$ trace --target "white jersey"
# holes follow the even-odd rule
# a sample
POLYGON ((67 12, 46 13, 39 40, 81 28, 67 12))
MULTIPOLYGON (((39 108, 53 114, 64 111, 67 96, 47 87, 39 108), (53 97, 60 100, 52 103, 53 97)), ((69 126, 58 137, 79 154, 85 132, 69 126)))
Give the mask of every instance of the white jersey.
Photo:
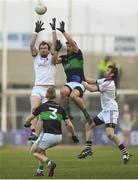
POLYGON ((55 79, 56 67, 53 63, 52 65, 52 55, 50 52, 46 58, 41 57, 39 53, 35 58, 34 56, 34 61, 35 77, 35 85, 55 85, 55 79))
POLYGON ((118 106, 116 100, 115 101, 116 95, 116 89, 115 84, 113 80, 107 80, 104 78, 100 79, 98 79, 97 82, 99 88, 101 99, 101 105, 103 110, 117 110, 118 112, 118 106))

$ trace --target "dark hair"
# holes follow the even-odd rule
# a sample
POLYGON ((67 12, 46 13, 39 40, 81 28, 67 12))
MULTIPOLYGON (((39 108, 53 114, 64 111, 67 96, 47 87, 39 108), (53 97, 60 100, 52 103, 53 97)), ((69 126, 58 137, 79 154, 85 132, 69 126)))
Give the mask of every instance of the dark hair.
POLYGON ((115 74, 113 75, 113 79, 115 79, 118 75, 118 71, 117 67, 113 65, 109 65, 108 68, 111 68, 111 73, 115 74))
POLYGON ((47 42, 43 41, 39 44, 39 51, 42 44, 42 46, 47 45, 48 46, 48 50, 50 50, 50 46, 47 42))
POLYGON ((46 97, 48 100, 51 100, 56 98, 56 92, 54 86, 50 86, 47 90, 46 97))

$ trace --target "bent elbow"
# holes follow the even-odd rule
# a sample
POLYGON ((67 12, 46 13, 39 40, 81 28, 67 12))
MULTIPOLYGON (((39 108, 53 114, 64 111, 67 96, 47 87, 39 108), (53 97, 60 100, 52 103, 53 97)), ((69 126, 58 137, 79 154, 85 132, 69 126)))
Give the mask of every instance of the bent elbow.
POLYGON ((33 49, 34 47, 34 45, 30 43, 30 49, 33 49))

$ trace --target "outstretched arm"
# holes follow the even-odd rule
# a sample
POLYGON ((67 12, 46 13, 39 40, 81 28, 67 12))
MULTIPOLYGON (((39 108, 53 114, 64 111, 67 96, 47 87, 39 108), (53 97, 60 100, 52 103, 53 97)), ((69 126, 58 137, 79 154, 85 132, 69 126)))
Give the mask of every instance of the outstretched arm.
POLYGON ((54 51, 52 59, 52 64, 56 65, 57 64, 59 63, 58 54, 62 46, 62 44, 60 40, 56 40, 54 48, 54 51))
POLYGON ((66 22, 62 21, 60 23, 60 28, 57 28, 57 30, 59 30, 64 36, 68 43, 69 44, 73 46, 74 50, 74 52, 78 52, 79 48, 76 43, 66 31, 65 33, 65 23, 66 22))
POLYGON ((45 29, 46 28, 42 28, 42 27, 44 23, 42 21, 38 21, 34 24, 36 24, 35 31, 35 32, 32 37, 30 43, 30 49, 32 56, 37 56, 38 52, 38 51, 35 46, 36 40, 39 32, 45 29))
POLYGON ((56 42, 57 38, 56 29, 56 18, 53 18, 52 21, 52 23, 49 23, 51 27, 52 31, 52 43, 51 50, 52 48, 52 53, 54 53, 54 49, 56 42))
MULTIPOLYGON (((43 126, 43 121, 40 119, 38 119, 35 130, 35 134, 31 134, 33 135, 28 138, 30 140, 36 140, 40 134, 42 130, 43 126)), ((26 126, 26 128, 31 126, 31 122, 36 116, 34 114, 30 114, 32 115, 29 115, 26 119, 24 126, 25 128, 26 126)))
POLYGON ((91 92, 95 92, 99 91, 98 85, 96 84, 88 84, 87 82, 83 81, 82 82, 82 83, 87 90, 91 92))
POLYGON ((31 114, 26 118, 25 122, 24 127, 26 127, 26 128, 31 126, 31 121, 36 117, 32 114, 31 114))
POLYGON ((85 81, 89 84, 97 84, 97 80, 93 79, 85 79, 85 81))
POLYGON ((79 140, 75 134, 75 130, 73 125, 71 121, 69 120, 71 119, 66 119, 65 121, 70 132, 72 136, 72 139, 74 143, 78 143, 79 141, 79 140))

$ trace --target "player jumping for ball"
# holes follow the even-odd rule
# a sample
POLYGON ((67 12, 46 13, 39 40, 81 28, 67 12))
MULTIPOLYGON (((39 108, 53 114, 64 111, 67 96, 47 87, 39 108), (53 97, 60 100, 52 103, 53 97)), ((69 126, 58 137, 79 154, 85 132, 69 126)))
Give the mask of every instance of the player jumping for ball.
POLYGON ((127 164, 130 159, 131 156, 124 145, 117 136, 114 131, 115 127, 116 126, 119 113, 118 110, 118 105, 115 99, 116 99, 116 89, 114 81, 118 73, 118 72, 117 68, 113 66, 109 66, 106 72, 105 73, 105 78, 99 79, 97 81, 95 80, 85 80, 88 82, 84 82, 84 80, 82 83, 86 89, 92 92, 100 91, 102 111, 94 118, 93 117, 93 122, 90 126, 90 124, 87 124, 86 133, 86 140, 85 149, 79 154, 78 158, 84 158, 88 156, 91 156, 93 152, 92 153, 91 147, 92 149, 93 132, 93 129, 97 126, 103 124, 105 125, 106 129, 106 133, 109 139, 115 143, 118 147, 122 153, 123 157, 123 160, 124 164, 127 164))

